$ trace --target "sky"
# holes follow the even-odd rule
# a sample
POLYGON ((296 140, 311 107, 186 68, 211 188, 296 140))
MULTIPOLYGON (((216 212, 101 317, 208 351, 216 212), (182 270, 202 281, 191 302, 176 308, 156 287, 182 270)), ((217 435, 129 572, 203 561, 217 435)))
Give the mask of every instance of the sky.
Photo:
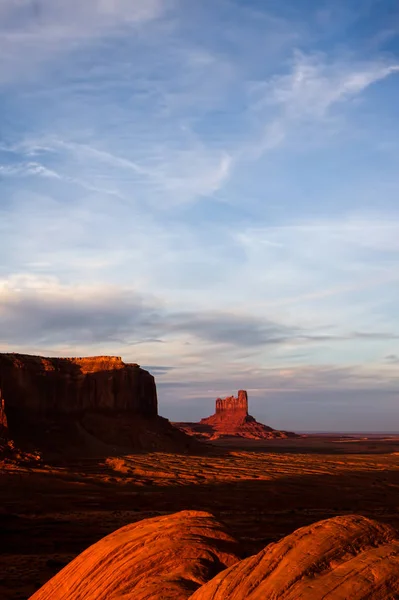
POLYGON ((194 421, 213 413, 215 398, 247 389, 251 415, 277 429, 348 431, 399 431, 399 6, 395 0, 202 0, 0 0, 0 350, 53 356, 116 355, 149 369, 156 376, 160 414, 173 420, 194 421))

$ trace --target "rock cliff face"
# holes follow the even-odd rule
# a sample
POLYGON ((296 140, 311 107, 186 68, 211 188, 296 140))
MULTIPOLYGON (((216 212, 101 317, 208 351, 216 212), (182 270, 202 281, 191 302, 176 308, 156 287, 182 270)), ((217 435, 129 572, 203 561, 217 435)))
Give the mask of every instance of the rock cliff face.
POLYGON ((168 421, 158 416, 156 384, 152 375, 135 364, 125 364, 120 357, 104 356, 81 358, 48 358, 17 354, 0 354, 0 387, 4 401, 0 416, 8 426, 8 435, 19 444, 61 450, 91 451, 95 453, 104 450, 103 445, 120 446, 132 449, 174 448, 174 442, 179 447, 185 443, 182 434, 171 426, 168 421))
POLYGON ((238 437, 252 439, 273 439, 278 438, 297 437, 292 432, 278 431, 268 426, 257 422, 254 417, 248 414, 248 396, 246 390, 239 390, 237 396, 232 396, 224 398, 218 398, 216 401, 215 414, 209 417, 203 419, 198 423, 176 423, 174 424, 186 433, 200 439, 217 439, 223 437, 238 437))
POLYGON ((237 397, 232 396, 224 398, 218 398, 216 401, 216 407, 215 414, 220 416, 221 419, 225 418, 226 415, 235 415, 241 418, 245 418, 248 414, 248 396, 246 390, 239 390, 237 397))
POLYGON ((152 375, 135 364, 125 364, 120 357, 52 358, 14 354, 0 354, 0 384, 6 404, 6 410, 12 412, 16 411, 20 412, 32 411, 40 415, 61 414, 75 414, 91 410, 98 411, 125 411, 149 417, 157 415, 157 399, 155 382, 152 375))

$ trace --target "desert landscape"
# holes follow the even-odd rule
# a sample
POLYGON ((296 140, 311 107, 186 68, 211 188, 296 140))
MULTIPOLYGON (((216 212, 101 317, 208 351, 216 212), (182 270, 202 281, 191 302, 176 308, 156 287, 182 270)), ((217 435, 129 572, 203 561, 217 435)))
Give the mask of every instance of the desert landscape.
POLYGON ((59 0, 0 0, 0 600, 399 600, 399 112, 399 1, 392 0, 59 0))
MULTIPOLYGON (((98 357, 82 359, 53 359, 5 353, 0 358, 2 396, 1 512, 0 597, 5 600, 59 598, 114 598, 123 593, 128 598, 273 598, 335 598, 396 598, 399 588, 398 543, 399 517, 399 436, 365 435, 294 435, 269 438, 227 434, 203 441, 183 433, 158 416, 156 381, 137 365, 127 365, 118 357, 98 357), (132 552, 137 543, 153 549, 143 565, 144 555, 132 552), (120 571, 112 544, 122 545, 120 559, 128 572, 120 571), (284 573, 284 563, 297 570, 289 581, 284 573), (256 585, 250 577, 257 563, 256 585), (111 534, 112 543, 101 540, 111 534)), ((233 417, 218 398, 228 422, 237 425, 237 411, 246 420, 248 395, 228 401, 233 417)))
POLYGON ((399 600, 399 1, 387 0, 0 0, 0 600, 399 600))

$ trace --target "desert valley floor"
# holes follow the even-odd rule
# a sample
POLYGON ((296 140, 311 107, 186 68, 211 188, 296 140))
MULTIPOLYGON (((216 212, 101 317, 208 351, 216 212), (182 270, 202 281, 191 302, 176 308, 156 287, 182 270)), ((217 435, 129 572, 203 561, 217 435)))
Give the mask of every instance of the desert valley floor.
POLYGON ((303 439, 264 441, 218 442, 191 455, 158 453, 144 453, 131 455, 67 460, 34 465, 4 461, 0 463, 0 597, 4 600, 24 600, 84 549, 107 534, 126 524, 145 518, 188 509, 207 510, 225 523, 234 535, 241 540, 246 554, 256 553, 268 543, 277 540, 304 525, 333 516, 358 513, 399 528, 399 437, 344 438, 329 436, 309 436, 303 439))

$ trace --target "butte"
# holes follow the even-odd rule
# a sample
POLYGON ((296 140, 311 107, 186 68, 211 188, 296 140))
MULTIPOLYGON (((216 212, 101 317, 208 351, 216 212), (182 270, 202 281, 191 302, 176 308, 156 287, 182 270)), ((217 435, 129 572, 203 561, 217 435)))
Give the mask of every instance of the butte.
POLYGON ((276 430, 269 426, 258 422, 248 411, 248 393, 244 390, 239 390, 237 397, 233 396, 216 399, 215 414, 203 419, 198 423, 184 422, 172 423, 183 432, 199 439, 208 440, 213 440, 225 437, 231 437, 244 438, 256 440, 295 437, 300 437, 295 434, 290 432, 276 430))

